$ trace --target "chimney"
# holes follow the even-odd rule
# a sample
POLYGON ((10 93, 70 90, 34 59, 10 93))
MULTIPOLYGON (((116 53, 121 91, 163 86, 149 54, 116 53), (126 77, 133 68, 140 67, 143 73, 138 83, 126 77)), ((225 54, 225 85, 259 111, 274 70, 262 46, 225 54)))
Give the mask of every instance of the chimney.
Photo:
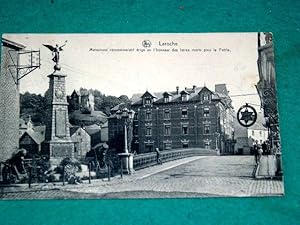
POLYGON ((195 91, 196 87, 196 85, 193 85, 193 91, 195 91))
POLYGON ((187 91, 187 87, 185 87, 185 91, 187 91))
POLYGON ((179 94, 179 86, 177 86, 176 89, 176 94, 179 94))

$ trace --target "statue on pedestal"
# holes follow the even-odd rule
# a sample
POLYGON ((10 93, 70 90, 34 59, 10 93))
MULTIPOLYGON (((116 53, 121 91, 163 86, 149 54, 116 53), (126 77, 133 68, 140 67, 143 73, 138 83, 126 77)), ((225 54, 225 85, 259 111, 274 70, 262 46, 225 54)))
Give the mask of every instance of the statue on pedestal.
POLYGON ((56 44, 55 46, 47 45, 43 45, 51 51, 54 56, 52 60, 55 61, 54 72, 48 75, 49 79, 49 88, 45 97, 47 101, 46 120, 46 126, 45 139, 44 144, 42 150, 45 155, 49 156, 49 160, 51 165, 59 165, 61 161, 65 158, 74 158, 74 143, 70 137, 69 121, 68 112, 68 105, 65 93, 66 93, 66 79, 67 75, 60 72, 61 68, 59 64, 60 62, 60 52, 63 51, 63 48, 66 44, 67 40, 62 46, 56 44))
POLYGON ((56 70, 60 70, 61 68, 59 64, 60 56, 60 51, 63 51, 63 47, 66 45, 67 41, 67 39, 64 44, 60 46, 57 43, 55 47, 50 45, 42 44, 46 47, 51 51, 54 56, 52 60, 56 63, 54 67, 55 72, 56 70))

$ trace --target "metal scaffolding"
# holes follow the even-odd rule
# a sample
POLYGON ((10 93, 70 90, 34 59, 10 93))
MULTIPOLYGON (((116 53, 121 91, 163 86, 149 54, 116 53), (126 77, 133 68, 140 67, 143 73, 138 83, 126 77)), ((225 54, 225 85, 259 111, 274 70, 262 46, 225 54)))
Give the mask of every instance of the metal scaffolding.
POLYGON ((22 50, 17 52, 17 59, 15 62, 13 55, 17 51, 13 50, 9 50, 8 52, 12 63, 12 65, 8 65, 8 68, 11 75, 16 85, 18 85, 20 80, 38 68, 40 68, 40 50, 22 50), (14 71, 16 71, 16 76, 14 76, 14 71))

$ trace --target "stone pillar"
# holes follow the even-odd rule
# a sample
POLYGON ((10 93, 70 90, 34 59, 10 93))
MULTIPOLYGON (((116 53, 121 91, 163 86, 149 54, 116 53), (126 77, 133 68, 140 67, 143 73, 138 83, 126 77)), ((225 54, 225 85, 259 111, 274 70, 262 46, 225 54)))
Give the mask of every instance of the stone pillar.
POLYGON ((70 137, 69 121, 68 114, 68 105, 65 90, 65 81, 66 75, 62 74, 56 70, 54 73, 49 75, 49 88, 45 95, 46 98, 48 111, 47 112, 47 116, 45 140, 44 151, 50 158, 51 165, 58 165, 64 158, 69 157, 71 158, 74 157, 74 143, 70 137))

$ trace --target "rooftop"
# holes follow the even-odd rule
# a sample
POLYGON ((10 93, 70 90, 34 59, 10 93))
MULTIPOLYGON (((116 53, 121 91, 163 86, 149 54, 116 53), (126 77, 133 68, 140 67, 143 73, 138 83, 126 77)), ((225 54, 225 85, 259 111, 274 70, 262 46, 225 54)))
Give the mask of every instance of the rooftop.
POLYGON ((169 102, 181 102, 181 93, 185 93, 189 95, 189 97, 188 101, 195 101, 199 100, 199 95, 198 95, 202 90, 206 89, 212 93, 212 98, 213 100, 222 99, 228 98, 227 91, 225 84, 219 84, 221 85, 218 85, 218 90, 222 90, 222 92, 212 91, 210 90, 206 87, 199 87, 193 86, 193 88, 186 88, 183 90, 168 91, 156 92, 152 93, 148 91, 144 93, 140 93, 134 94, 133 95, 131 99, 131 105, 137 105, 142 104, 142 97, 147 94, 149 94, 152 96, 154 96, 153 101, 158 104, 160 103, 164 103, 164 94, 168 93, 169 96, 173 96, 169 102), (222 89, 221 87, 223 85, 222 89))

